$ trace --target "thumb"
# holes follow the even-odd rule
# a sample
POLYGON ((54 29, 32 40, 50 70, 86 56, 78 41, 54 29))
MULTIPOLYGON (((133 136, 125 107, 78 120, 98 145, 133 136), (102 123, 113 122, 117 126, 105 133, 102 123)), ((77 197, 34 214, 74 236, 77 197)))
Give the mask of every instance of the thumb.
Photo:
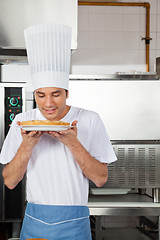
POLYGON ((17 125, 20 126, 20 121, 17 121, 17 125))
POLYGON ((76 120, 72 122, 71 126, 76 126, 78 122, 78 120, 77 122, 76 120))

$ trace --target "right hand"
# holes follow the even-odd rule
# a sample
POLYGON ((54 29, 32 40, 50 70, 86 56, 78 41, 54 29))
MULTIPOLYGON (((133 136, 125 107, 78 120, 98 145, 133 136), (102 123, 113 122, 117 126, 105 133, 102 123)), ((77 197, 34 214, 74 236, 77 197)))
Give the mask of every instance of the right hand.
MULTIPOLYGON (((23 144, 24 142, 27 146, 32 148, 39 142, 40 138, 43 134, 43 132, 39 131, 26 131, 22 129, 21 128, 21 133, 23 140, 23 144)), ((20 125, 20 123, 18 120, 17 125, 20 125)))

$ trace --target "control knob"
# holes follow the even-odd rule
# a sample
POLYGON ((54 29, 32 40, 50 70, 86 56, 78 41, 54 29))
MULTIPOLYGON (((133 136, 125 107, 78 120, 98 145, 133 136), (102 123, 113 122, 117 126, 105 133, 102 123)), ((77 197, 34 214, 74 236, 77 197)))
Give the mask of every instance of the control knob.
POLYGON ((18 102, 18 99, 16 97, 12 97, 10 100, 11 107, 12 106, 17 106, 18 102))
POLYGON ((11 113, 10 118, 11 123, 14 119, 15 115, 15 114, 16 113, 11 113))

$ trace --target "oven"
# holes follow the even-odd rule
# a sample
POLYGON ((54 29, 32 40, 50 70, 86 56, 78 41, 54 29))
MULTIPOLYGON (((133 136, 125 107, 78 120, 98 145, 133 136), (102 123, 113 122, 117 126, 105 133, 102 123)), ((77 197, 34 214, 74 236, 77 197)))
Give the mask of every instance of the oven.
MULTIPOLYGON (((0 109, 0 150, 1 150, 3 143, 4 140, 7 134, 11 124, 14 118, 17 114, 25 111, 25 94, 26 84, 24 83, 10 83, 6 82, 8 83, 0 83, 0 104, 1 102, 0 109)), ((4 184, 2 174, 3 169, 3 165, 1 163, 0 165, 0 216, 0 220, 1 222, 5 221, 9 221, 20 220, 23 218, 23 213, 25 198, 25 178, 19 183, 15 189, 11 190, 7 188, 4 184)))

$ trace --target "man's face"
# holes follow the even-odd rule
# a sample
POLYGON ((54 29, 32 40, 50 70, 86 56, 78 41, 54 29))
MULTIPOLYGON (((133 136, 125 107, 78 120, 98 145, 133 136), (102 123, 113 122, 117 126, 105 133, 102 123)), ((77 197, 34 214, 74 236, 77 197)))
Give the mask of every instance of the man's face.
POLYGON ((65 116, 69 110, 70 107, 66 105, 66 100, 68 97, 68 93, 66 97, 66 93, 65 89, 51 87, 48 87, 44 88, 40 88, 36 90, 35 91, 35 100, 37 104, 38 109, 39 109, 44 117, 49 120, 59 120, 65 116))

